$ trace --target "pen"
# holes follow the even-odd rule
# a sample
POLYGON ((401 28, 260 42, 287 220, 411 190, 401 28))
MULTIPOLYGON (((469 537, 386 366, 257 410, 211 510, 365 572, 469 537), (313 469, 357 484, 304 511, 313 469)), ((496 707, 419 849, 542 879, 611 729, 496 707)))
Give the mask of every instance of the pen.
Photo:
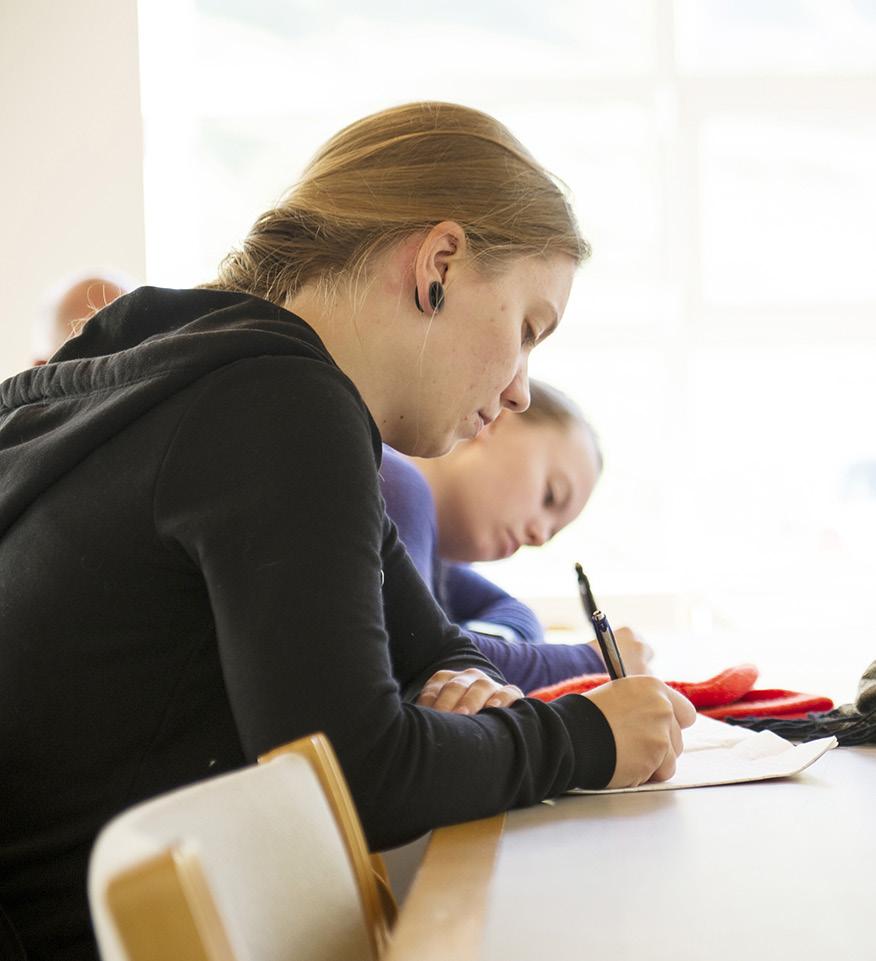
POLYGON ((576 562, 575 567, 578 582, 579 592, 585 613, 592 622, 604 661, 610 677, 614 680, 625 677, 626 673, 614 634, 604 613, 598 609, 592 594, 589 582, 580 564, 576 562))

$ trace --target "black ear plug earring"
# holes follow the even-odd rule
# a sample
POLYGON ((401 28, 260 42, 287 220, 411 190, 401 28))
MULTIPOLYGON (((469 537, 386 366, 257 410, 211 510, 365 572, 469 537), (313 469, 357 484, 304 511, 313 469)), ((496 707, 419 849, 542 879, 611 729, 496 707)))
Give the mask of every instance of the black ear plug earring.
MULTIPOLYGON (((437 281, 432 281, 429 286, 429 290, 428 294, 430 307, 435 312, 440 311, 444 305, 445 295, 443 285, 437 281)), ((419 300, 418 292, 418 288, 415 287, 415 303, 417 308, 420 312, 424 312, 419 300)))

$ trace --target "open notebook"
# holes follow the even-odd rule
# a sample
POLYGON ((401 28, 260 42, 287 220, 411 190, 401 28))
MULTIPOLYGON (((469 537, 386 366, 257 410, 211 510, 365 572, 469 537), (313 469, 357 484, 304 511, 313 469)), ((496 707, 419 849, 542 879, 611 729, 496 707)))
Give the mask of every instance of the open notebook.
POLYGON ((758 733, 718 721, 699 714, 693 725, 683 732, 685 750, 678 760, 677 770, 673 778, 666 782, 650 782, 636 787, 598 790, 572 789, 569 794, 603 794, 682 789, 786 777, 799 773, 838 744, 834 736, 796 745, 769 731, 758 733))

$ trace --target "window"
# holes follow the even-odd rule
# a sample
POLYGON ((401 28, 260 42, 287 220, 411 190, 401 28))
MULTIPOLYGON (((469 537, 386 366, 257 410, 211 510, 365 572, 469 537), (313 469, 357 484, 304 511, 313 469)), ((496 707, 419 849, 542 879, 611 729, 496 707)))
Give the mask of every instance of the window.
MULTIPOLYGON (((585 514, 546 548, 488 567, 490 576, 566 621, 576 617, 572 561, 581 559, 614 620, 705 633, 715 653, 722 627, 751 639, 749 657, 758 661, 768 683, 800 685, 791 663, 837 668, 837 696, 852 697, 852 681, 876 654, 864 627, 874 622, 876 430, 871 425, 876 399, 876 2, 859 0, 819 4, 802 0, 627 0, 610 4, 549 0, 534 7, 451 2, 433 10, 385 0, 368 5, 290 0, 150 0, 141 10, 149 274, 151 283, 188 285, 212 277, 219 259, 293 180, 313 149, 344 123, 389 104, 416 99, 454 99, 495 113, 569 186, 595 256, 583 269, 560 332, 534 355, 531 371, 571 393, 589 413, 604 442, 607 470, 585 514)), ((695 659, 688 648, 675 673, 693 674, 695 659)))

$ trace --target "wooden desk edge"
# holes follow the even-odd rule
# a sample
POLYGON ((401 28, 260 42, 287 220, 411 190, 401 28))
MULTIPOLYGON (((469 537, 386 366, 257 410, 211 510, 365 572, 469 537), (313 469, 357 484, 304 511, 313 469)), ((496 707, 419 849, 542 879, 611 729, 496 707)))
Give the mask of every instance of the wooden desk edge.
POLYGON ((485 929, 489 887, 505 821, 505 813, 494 817, 438 829, 434 832, 394 930, 390 947, 382 961, 476 961, 480 954, 485 929))

